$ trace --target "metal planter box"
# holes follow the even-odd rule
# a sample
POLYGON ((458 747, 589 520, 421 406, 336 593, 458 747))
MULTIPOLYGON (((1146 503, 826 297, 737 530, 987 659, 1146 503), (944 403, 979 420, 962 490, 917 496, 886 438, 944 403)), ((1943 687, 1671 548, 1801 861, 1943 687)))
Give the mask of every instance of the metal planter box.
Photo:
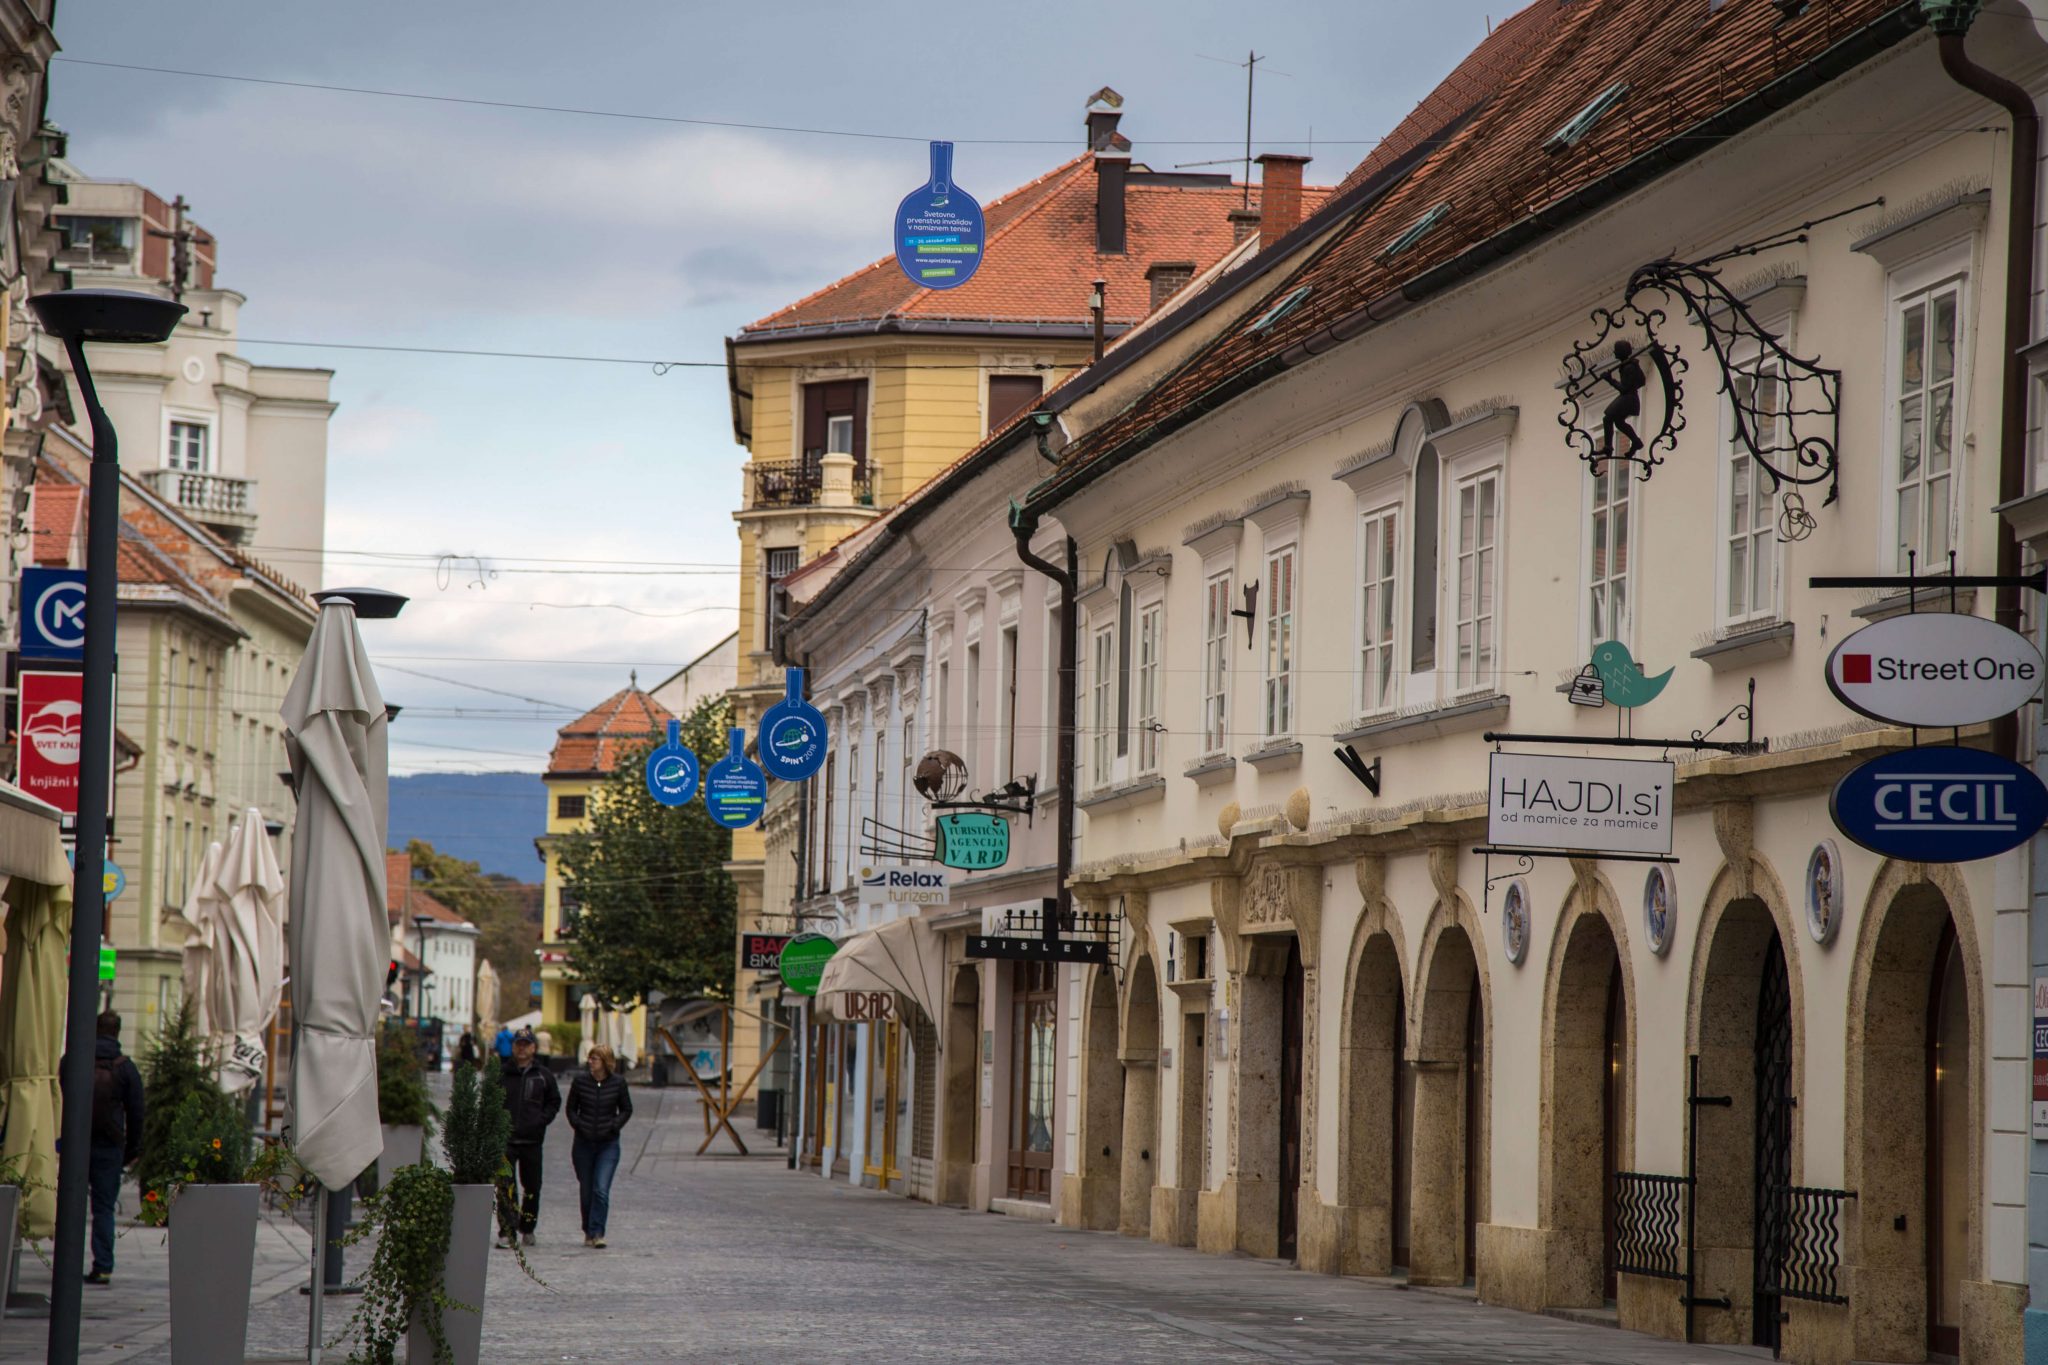
POLYGON ((260 1191, 256 1184, 185 1185, 173 1202, 169 1219, 171 1346, 172 1365, 208 1365, 244 1359, 260 1191))
MULTIPOLYGON (((489 1259, 495 1227, 496 1187, 489 1185, 455 1185, 454 1205, 444 1277, 444 1290, 449 1299, 468 1308, 449 1308, 443 1312, 443 1327, 454 1365, 479 1365, 482 1321, 489 1259)), ((433 1359, 431 1337, 416 1316, 408 1335, 409 1360, 428 1361, 433 1359)))

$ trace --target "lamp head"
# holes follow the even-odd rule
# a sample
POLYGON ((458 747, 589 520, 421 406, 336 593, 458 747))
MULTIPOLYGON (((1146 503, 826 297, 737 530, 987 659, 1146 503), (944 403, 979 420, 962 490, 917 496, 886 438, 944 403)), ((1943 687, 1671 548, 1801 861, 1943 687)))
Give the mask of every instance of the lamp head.
POLYGON ((1958 35, 1967 33, 1981 8, 1981 0, 1920 0, 1919 6, 1922 16, 1937 35, 1958 35))
POLYGON ((312 594, 313 600, 323 606, 337 598, 352 604, 357 620, 374 620, 396 618, 409 600, 406 596, 382 589, 366 587, 349 587, 323 590, 312 594))
POLYGON ((28 304, 45 332, 65 342, 148 344, 166 341, 188 310, 181 304, 151 295, 122 290, 80 289, 37 295, 28 304))

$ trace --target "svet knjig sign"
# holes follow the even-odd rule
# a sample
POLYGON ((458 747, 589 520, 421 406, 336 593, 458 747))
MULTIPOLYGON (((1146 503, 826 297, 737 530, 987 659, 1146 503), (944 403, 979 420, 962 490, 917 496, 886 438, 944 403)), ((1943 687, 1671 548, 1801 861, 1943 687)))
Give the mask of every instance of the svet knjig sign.
POLYGON ((1931 746, 1894 752, 1868 761, 1840 778, 1831 797, 1831 812, 1838 828, 1849 838, 1879 855, 1920 862, 1962 862, 1992 857, 2022 845, 2048 821, 2048 790, 2030 769, 1995 754, 1954 746, 1931 746))
POLYGON ((1546 754, 1494 752, 1489 765, 1488 840, 1495 845, 1667 856, 1672 849, 1675 766, 1667 761, 1571 757, 1546 754))
POLYGON ((1993 621, 1961 613, 1931 612, 1900 615, 1854 632, 1837 645, 1827 661, 1826 681, 1838 700, 1867 717, 1892 724, 1930 728, 1959 727, 1987 722, 2012 713, 2040 693, 2044 674, 2042 655, 2027 638, 1993 621))

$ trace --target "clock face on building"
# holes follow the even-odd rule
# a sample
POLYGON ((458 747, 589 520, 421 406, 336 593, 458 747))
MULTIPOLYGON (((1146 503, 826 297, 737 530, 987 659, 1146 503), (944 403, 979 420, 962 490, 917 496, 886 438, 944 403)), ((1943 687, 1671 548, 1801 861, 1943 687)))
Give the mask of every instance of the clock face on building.
POLYGON ((1662 865, 1653 865, 1646 876, 1643 901, 1644 923, 1649 946, 1653 954, 1662 956, 1669 950, 1673 937, 1676 904, 1674 879, 1668 868, 1662 865))
POLYGON ((1813 848, 1807 867, 1804 894, 1807 926, 1810 934, 1818 944, 1830 944, 1839 929, 1842 916, 1843 892, 1841 853, 1833 840, 1823 840, 1813 848))
POLYGON ((1517 878, 1509 882, 1503 899, 1502 922, 1505 952, 1510 963, 1519 967, 1526 960, 1530 939, 1530 919, 1528 894, 1523 879, 1517 878))

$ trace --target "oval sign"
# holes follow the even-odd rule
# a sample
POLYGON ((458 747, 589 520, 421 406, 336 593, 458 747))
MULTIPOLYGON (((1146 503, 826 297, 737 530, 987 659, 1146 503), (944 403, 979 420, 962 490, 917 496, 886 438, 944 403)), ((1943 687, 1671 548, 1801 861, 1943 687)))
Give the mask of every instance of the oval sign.
POLYGON ((827 747, 825 717, 804 699, 804 669, 792 667, 786 670, 786 698, 765 711, 759 727, 757 749, 761 766, 769 775, 783 781, 800 781, 815 775, 824 765, 827 747))
POLYGON ((668 723, 668 741, 650 752, 645 767, 646 784, 650 794, 660 805, 671 807, 685 805, 696 792, 699 778, 699 765, 696 756, 680 739, 680 720, 672 719, 668 723))
POLYGON ((779 959, 779 974, 786 988, 798 995, 814 996, 827 963, 837 950, 837 942, 822 934, 808 933, 797 936, 784 946, 779 959))
POLYGON ((894 239, 898 266, 913 283, 925 288, 944 290, 965 284, 980 267, 985 239, 984 215, 978 202, 952 182, 952 143, 935 141, 930 144, 931 170, 929 183, 902 199, 896 215, 894 239))
POLYGON ((2044 673, 2042 654, 2023 635, 1986 618, 1953 612, 1909 613, 1872 624, 1846 637, 1828 657, 1827 685, 1841 702, 1869 718, 1900 725, 1943 728, 1983 723, 2011 714, 2039 693, 2044 673))
POLYGON ((1867 761, 1839 780, 1829 802, 1836 826, 1850 839, 1879 855, 1921 862, 1966 862, 1995 856, 2022 845, 2048 822, 2048 790, 2030 769, 1990 753, 1953 746, 1933 746, 1899 751, 1867 761))
POLYGON ((747 758, 743 752, 745 732, 737 728, 729 730, 729 753, 709 770, 702 784, 705 803, 715 822, 728 830, 748 827, 759 821, 764 814, 767 783, 762 769, 747 758))

